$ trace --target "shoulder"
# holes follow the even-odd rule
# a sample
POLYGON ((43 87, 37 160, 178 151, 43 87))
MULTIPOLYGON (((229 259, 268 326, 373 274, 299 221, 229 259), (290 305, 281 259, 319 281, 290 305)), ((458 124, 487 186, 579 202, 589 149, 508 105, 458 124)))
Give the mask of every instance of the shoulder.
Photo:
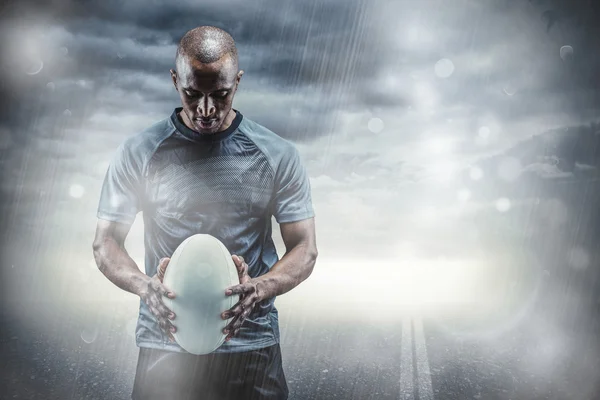
POLYGON ((244 116, 244 117, 238 129, 243 134, 250 140, 263 152, 275 169, 280 164, 281 160, 299 154, 294 143, 280 136, 274 132, 260 124, 244 116))
POLYGON ((158 121, 144 129, 135 133, 131 134, 124 139, 117 149, 117 155, 128 159, 140 165, 145 165, 155 152, 162 142, 173 134, 175 129, 168 117, 158 121))

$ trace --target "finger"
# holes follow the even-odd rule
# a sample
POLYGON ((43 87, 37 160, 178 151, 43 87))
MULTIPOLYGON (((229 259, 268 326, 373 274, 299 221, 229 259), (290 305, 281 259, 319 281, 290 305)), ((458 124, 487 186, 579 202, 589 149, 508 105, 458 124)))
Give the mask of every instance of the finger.
POLYGON ((250 306, 251 307, 241 308, 240 306, 241 312, 241 313, 235 315, 231 321, 229 321, 229 322, 223 330, 223 333, 227 334, 228 333, 240 327, 244 322, 252 311, 252 307, 250 306))
POLYGON ((232 257, 236 266, 241 266, 241 264, 245 262, 244 258, 242 256, 236 255, 232 255, 232 257))
POLYGON ((161 285, 160 289, 160 293, 164 296, 165 296, 171 299, 175 298, 176 296, 175 294, 171 289, 164 285, 161 285))
POLYGON ((256 303, 252 297, 249 297, 242 299, 235 304, 232 308, 222 313, 222 318, 224 315, 225 319, 234 317, 234 318, 245 313, 247 316, 251 312, 254 307, 256 303))
POLYGON ((235 331, 239 329, 242 325, 245 319, 241 317, 239 317, 233 322, 229 324, 228 325, 223 331, 224 334, 230 334, 235 331))
POLYGON ((176 332, 177 328, 171 324, 168 320, 164 319, 159 320, 159 325, 162 331, 167 335, 169 335, 176 332))
POLYGON ((251 311, 257 302, 257 297, 255 293, 256 292, 252 292, 248 294, 241 294, 238 301, 234 306, 227 310, 223 313, 224 319, 230 318, 240 314, 247 310, 251 311))
POLYGON ((162 295, 172 299, 176 297, 175 293, 167 286, 162 283, 163 282, 158 282, 155 280, 153 285, 153 289, 162 295))
POLYGON ((251 278, 248 273, 248 265, 244 262, 243 262, 241 267, 238 271, 238 279, 239 277, 240 284, 244 284, 248 282, 251 278))
POLYGON ((162 317, 172 320, 175 318, 175 313, 167 307, 166 307, 162 301, 158 301, 155 307, 162 317))
POLYGON ((238 277, 240 278, 240 283, 245 283, 245 279, 243 282, 242 278, 246 279, 245 278, 248 274, 248 266, 243 257, 235 255, 231 257, 233 257, 235 266, 238 273, 238 277))
POLYGON ((225 340, 225 341, 229 341, 230 340, 239 333, 239 329, 238 329, 228 334, 225 340))
POLYGON ((158 311, 154 306, 155 305, 150 304, 148 306, 151 312, 156 318, 160 317, 160 313, 158 311))
POLYGON ((166 257, 160 259, 159 264, 157 268, 157 274, 160 281, 162 283, 170 258, 166 257))
POLYGON ((149 302, 149 306, 153 307, 160 313, 165 315, 165 317, 169 314, 170 314, 174 312, 168 308, 163 300, 163 296, 158 292, 156 292, 150 297, 149 302))
POLYGON ((233 329, 226 329, 228 330, 224 330, 224 334, 226 334, 226 336, 225 341, 229 341, 233 336, 233 329))
POLYGON ((246 309, 236 320, 232 325, 231 329, 229 330, 235 330, 240 328, 248 316, 250 311, 251 310, 246 309))
POLYGON ((229 287, 225 290, 225 294, 228 295, 232 295, 237 294, 244 295, 249 293, 254 292, 255 288, 254 285, 251 285, 243 283, 241 284, 229 287))
POLYGON ((222 315, 228 318, 240 314, 245 311, 251 312, 254 307, 257 303, 257 296, 253 294, 248 295, 242 298, 230 309, 223 312, 222 315))
POLYGON ((241 311, 240 313, 236 314, 235 315, 223 329, 223 333, 226 334, 230 333, 234 328, 234 326, 241 315, 241 311))

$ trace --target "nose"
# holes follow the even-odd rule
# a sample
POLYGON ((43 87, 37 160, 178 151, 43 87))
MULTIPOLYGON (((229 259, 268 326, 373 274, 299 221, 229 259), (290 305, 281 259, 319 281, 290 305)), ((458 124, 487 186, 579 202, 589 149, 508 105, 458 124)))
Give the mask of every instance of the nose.
POLYGON ((202 118, 209 118, 215 114, 216 110, 210 96, 205 96, 203 100, 199 102, 198 107, 198 112, 202 118))

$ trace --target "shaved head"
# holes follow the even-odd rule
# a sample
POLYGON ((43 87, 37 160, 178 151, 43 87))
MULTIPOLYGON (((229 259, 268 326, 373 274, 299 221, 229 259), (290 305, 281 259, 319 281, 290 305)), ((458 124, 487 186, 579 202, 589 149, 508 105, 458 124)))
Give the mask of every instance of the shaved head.
POLYGON ((176 68, 179 68, 181 59, 190 58, 205 64, 213 63, 221 59, 225 56, 229 56, 234 63, 236 71, 238 67, 238 61, 237 50, 233 38, 225 31, 219 28, 211 26, 200 26, 189 31, 183 36, 178 45, 176 57, 176 68))
POLYGON ((175 69, 170 70, 173 83, 180 96, 182 103, 182 110, 178 115, 182 122, 191 129, 202 134, 211 134, 225 130, 232 123, 236 116, 236 111, 232 109, 232 102, 242 76, 244 72, 238 69, 238 56, 233 37, 223 30, 212 26, 200 26, 189 31, 182 37, 178 45, 175 63, 175 69))

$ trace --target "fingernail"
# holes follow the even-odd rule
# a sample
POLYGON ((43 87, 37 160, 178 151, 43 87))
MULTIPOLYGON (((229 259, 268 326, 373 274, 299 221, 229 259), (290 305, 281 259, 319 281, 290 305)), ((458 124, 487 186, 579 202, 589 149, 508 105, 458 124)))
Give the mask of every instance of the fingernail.
POLYGON ((226 295, 230 295, 232 292, 232 291, 228 289, 227 291, 226 289, 226 295))
POLYGON ((176 318, 175 317, 175 315, 176 314, 173 313, 169 314, 169 318, 172 319, 176 318))

